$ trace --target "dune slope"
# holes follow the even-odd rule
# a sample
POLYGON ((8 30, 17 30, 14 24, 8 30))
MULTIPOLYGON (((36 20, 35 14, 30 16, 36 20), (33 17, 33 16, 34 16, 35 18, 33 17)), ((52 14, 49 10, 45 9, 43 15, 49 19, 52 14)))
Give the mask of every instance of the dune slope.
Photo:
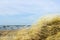
POLYGON ((2 31, 0 31, 0 40, 60 40, 59 37, 60 39, 60 15, 50 16, 52 15, 48 16, 45 16, 40 19, 35 25, 32 25, 30 29, 26 29, 16 30, 2 31))

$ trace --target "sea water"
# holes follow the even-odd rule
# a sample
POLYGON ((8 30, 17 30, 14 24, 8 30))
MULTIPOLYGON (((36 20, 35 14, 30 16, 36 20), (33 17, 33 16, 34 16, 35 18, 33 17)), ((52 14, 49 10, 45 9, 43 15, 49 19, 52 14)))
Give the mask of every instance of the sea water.
POLYGON ((0 30, 11 30, 20 29, 26 27, 30 27, 32 25, 0 25, 0 30))

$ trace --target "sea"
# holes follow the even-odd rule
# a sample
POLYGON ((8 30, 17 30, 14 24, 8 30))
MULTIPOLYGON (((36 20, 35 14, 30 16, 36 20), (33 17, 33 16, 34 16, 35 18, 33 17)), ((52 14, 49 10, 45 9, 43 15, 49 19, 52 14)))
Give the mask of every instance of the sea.
POLYGON ((28 28, 32 25, 0 25, 0 30, 13 30, 25 28, 28 28))

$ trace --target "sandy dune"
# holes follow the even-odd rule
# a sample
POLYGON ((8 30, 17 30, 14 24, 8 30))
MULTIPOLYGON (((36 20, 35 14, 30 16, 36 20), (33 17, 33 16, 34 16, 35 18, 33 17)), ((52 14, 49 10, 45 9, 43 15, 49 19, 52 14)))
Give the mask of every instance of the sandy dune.
POLYGON ((4 31, 0 31, 0 40, 60 40, 60 15, 50 16, 52 15, 48 16, 45 16, 40 19, 35 25, 32 25, 30 29, 26 29, 26 28, 20 30, 18 29, 19 30, 14 30, 4 31))

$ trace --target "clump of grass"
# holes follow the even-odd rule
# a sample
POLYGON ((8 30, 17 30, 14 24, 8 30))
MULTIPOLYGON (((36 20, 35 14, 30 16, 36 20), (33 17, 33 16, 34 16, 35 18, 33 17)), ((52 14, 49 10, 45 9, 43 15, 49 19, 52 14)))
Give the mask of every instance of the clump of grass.
POLYGON ((60 40, 59 38, 60 38, 60 16, 59 15, 52 16, 51 15, 47 17, 43 17, 37 22, 36 25, 32 25, 31 28, 27 29, 24 28, 24 29, 21 29, 21 30, 14 30, 14 31, 12 30, 12 31, 4 31, 7 32, 7 34, 6 33, 3 33, 3 34, 1 33, 2 35, 1 35, 2 36, 2 39, 0 38, 0 40, 8 40, 9 39, 9 40, 60 40), (3 34, 6 34, 5 36, 2 36, 3 34), (9 36, 11 36, 11 38, 8 38, 9 36), (3 37, 6 37, 6 38, 3 38, 3 37), (13 35, 14 35, 14 36, 13 35), (59 36, 58 35, 59 35, 59 36), (53 38, 53 39, 52 39, 53 38))
POLYGON ((29 32, 29 33, 32 38, 32 39, 37 40, 44 40, 49 36, 51 36, 57 34, 59 31, 60 33, 60 16, 58 15, 54 15, 56 16, 50 16, 41 18, 34 27, 33 25, 32 27, 29 32))
POLYGON ((60 40, 60 32, 57 33, 57 34, 47 37, 46 40, 60 40))

